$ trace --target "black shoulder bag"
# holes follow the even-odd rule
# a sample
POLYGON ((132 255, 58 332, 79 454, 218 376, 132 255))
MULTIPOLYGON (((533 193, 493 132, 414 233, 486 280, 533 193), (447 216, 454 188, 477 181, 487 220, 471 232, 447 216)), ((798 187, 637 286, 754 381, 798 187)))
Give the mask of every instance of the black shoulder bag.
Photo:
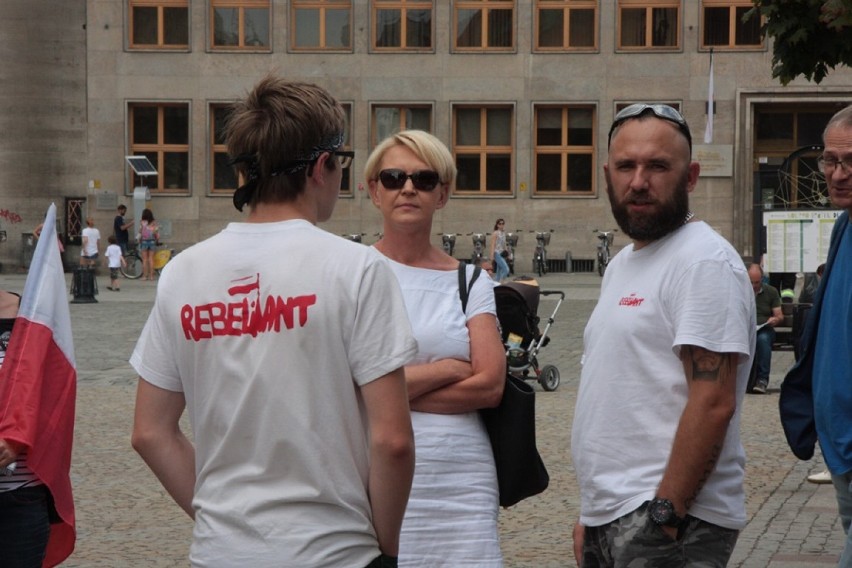
MULTIPOLYGON (((533 388, 523 380, 507 372, 506 382, 501 402, 497 407, 480 410, 490 440, 495 461, 499 490, 499 499, 501 507, 509 507, 524 499, 542 493, 549 485, 549 475, 536 446, 535 425, 535 393, 533 388)), ((469 285, 466 281, 465 263, 461 262, 458 269, 459 293, 463 312, 466 312, 468 293, 481 273, 481 268, 476 266, 469 285)))

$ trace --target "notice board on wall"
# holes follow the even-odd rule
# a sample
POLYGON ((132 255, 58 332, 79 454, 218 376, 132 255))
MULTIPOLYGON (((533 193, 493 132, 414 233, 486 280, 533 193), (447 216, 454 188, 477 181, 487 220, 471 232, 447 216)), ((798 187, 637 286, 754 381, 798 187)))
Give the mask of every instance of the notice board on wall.
POLYGON ((815 272, 818 266, 826 261, 832 228, 836 219, 840 214, 841 210, 800 210, 798 211, 767 211, 763 213, 763 222, 766 238, 766 252, 764 267, 768 273, 815 272))

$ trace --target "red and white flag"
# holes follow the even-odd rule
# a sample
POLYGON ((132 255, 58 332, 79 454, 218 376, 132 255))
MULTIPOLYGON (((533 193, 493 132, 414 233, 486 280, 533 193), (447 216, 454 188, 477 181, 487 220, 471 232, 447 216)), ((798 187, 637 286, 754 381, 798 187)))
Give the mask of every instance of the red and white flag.
MULTIPOLYGON (((70 316, 64 275, 56 238, 40 238, 34 253, 17 317, 0 373, 0 437, 23 447, 27 452, 27 465, 50 490, 59 519, 52 526, 43 567, 56 566, 68 557, 74 549, 76 536, 74 507, 70 477, 76 394, 76 373, 70 316)), ((50 204, 41 235, 55 235, 56 207, 50 204)))

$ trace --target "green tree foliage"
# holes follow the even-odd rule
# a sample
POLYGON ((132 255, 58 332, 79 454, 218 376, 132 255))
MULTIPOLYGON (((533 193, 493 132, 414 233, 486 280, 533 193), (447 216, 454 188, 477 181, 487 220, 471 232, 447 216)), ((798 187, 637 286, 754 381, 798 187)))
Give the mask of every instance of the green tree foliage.
POLYGON ((743 19, 762 16, 765 20, 761 30, 764 36, 773 38, 772 76, 785 85, 800 75, 819 84, 829 71, 840 65, 852 66, 852 0, 753 0, 755 7, 746 14, 743 19))

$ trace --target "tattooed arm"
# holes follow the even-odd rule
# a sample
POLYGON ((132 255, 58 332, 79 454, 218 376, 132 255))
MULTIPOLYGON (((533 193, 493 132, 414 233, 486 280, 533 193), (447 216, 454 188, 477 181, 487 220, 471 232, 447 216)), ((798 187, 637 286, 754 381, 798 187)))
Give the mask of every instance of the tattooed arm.
MULTIPOLYGON (((671 500, 678 515, 684 517, 706 481, 714 469, 722 448, 729 423, 734 414, 736 406, 736 372, 738 355, 734 353, 718 353, 696 346, 686 345, 681 348, 681 355, 689 391, 687 403, 679 422, 666 470, 657 492, 657 496, 671 500)), ((670 527, 662 527, 675 539, 677 529, 670 527)))

